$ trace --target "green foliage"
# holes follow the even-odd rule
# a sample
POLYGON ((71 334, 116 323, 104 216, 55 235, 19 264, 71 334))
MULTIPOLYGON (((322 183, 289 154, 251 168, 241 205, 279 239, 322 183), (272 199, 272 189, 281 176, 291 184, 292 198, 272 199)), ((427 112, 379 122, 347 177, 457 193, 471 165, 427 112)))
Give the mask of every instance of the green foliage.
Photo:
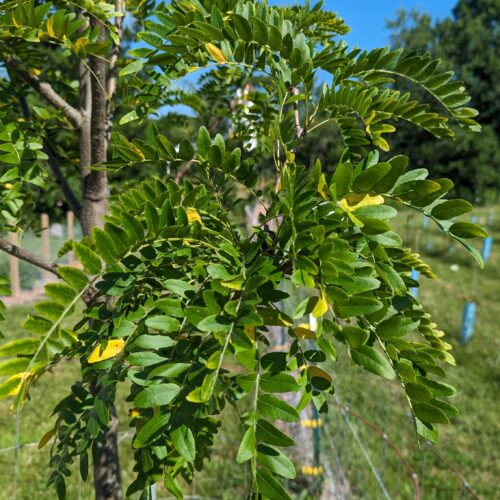
MULTIPOLYGON (((274 427, 273 421, 298 422, 300 409, 312 401, 318 411, 326 413, 334 384, 327 365, 337 359, 336 345, 344 344, 352 362, 386 379, 399 378, 413 414, 417 431, 428 440, 437 440, 437 423, 449 423, 457 409, 440 398, 454 394, 435 378, 444 376, 443 363, 455 363, 441 332, 411 293, 413 268, 432 278, 432 271, 418 256, 405 248, 390 222, 402 205, 429 216, 441 230, 470 250, 480 263, 481 257, 466 239, 487 236, 482 227, 451 219, 471 209, 463 200, 443 200, 454 184, 446 179, 429 180, 425 168, 407 171, 408 158, 398 155, 381 162, 379 152, 391 149, 384 135, 395 132, 394 123, 403 119, 441 138, 452 137, 449 116, 464 130, 478 130, 465 90, 429 56, 384 49, 361 53, 334 39, 347 28, 334 14, 321 13, 320 6, 288 9, 237 0, 193 2, 184 0, 158 6, 140 37, 148 46, 130 51, 135 58, 121 68, 120 77, 137 79, 145 90, 135 114, 125 116, 122 125, 144 117, 164 86, 196 69, 211 66, 237 67, 266 76, 256 109, 233 142, 200 126, 196 140, 175 144, 151 124, 141 138, 130 139, 118 132, 112 136, 112 160, 91 168, 113 171, 151 166, 177 169, 190 163, 193 176, 179 185, 169 178, 151 178, 119 193, 102 228, 72 247, 84 270, 58 268, 64 282, 46 285, 47 297, 23 326, 34 336, 2 344, 0 354, 10 358, 4 372, 10 373, 22 357, 30 362, 3 382, 1 396, 14 395, 19 405, 36 379, 60 358, 77 358, 82 366, 82 378, 56 407, 56 440, 51 481, 62 498, 65 494, 64 478, 77 457, 85 464, 93 447, 104 440, 119 384, 128 385, 136 478, 127 491, 147 497, 148 486, 164 476, 166 487, 177 497, 181 496, 178 475, 189 482, 209 457, 224 407, 242 402, 241 422, 245 431, 235 460, 252 464, 252 492, 268 498, 289 498, 278 477, 294 479, 295 467, 282 449, 292 445, 292 438, 274 427), (308 132, 323 125, 337 123, 346 148, 332 176, 313 158, 306 167, 296 157, 308 132), (243 141, 253 135, 264 141, 275 168, 273 185, 260 184, 262 170, 243 141), (264 213, 248 235, 234 215, 243 193, 253 202, 264 204, 264 213), (437 110, 388 85, 400 78, 428 92, 437 110), (289 298, 282 285, 307 291, 307 296, 291 317, 281 310, 289 298), (287 334, 289 347, 277 353, 270 350, 270 327, 281 326, 287 334), (84 295, 87 305, 72 332, 60 324, 84 295), (319 68, 331 72, 333 84, 314 96, 314 74, 319 68), (301 402, 296 409, 278 395, 289 392, 301 392, 301 402), (319 320, 316 332, 297 323, 310 314, 319 320)), ((89 32, 89 45, 77 41, 74 17, 61 10, 43 20, 23 15, 28 5, 5 14, 16 26, 12 36, 19 36, 19 24, 29 27, 23 40, 42 27, 62 40, 56 20, 66 19, 68 51, 79 45, 98 52, 89 32)), ((90 14, 106 18, 107 6, 101 4, 90 14)), ((228 78, 242 73, 227 71, 228 78)))

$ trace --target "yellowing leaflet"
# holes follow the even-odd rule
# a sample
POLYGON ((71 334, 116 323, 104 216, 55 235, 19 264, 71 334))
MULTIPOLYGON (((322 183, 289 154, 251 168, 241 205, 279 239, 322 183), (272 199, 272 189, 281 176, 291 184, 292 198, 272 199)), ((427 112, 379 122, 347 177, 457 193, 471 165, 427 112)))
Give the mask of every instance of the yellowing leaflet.
POLYGON ((384 203, 384 198, 380 195, 372 196, 366 193, 364 194, 349 194, 339 202, 339 206, 346 212, 348 216, 354 224, 362 228, 364 224, 353 214, 354 211, 362 207, 367 206, 380 205, 384 203))
POLYGON ((211 43, 206 43, 205 46, 206 49, 215 61, 220 64, 227 63, 228 61, 226 57, 222 51, 218 47, 211 43))
POLYGON ((200 215, 196 209, 194 208, 186 208, 186 212, 189 224, 191 224, 195 222, 200 222, 198 223, 202 224, 202 220, 200 215))
POLYGON ((106 360, 114 357, 122 351, 125 341, 121 339, 114 339, 108 341, 105 349, 102 349, 102 344, 97 346, 92 352, 87 361, 91 364, 106 360))
POLYGON ((323 291, 321 291, 317 302, 313 309, 312 314, 314 317, 319 318, 321 317, 328 312, 329 307, 328 306, 328 301, 326 296, 323 291))

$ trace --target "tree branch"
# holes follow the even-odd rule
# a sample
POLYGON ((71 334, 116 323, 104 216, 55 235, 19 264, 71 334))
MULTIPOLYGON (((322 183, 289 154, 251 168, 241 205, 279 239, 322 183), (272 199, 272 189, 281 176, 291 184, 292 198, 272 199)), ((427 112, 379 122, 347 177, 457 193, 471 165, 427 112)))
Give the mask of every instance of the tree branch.
POLYGON ((48 155, 48 163, 51 169, 55 179, 59 186, 69 206, 79 220, 81 216, 81 205, 73 191, 60 167, 59 161, 55 153, 49 143, 44 138, 43 145, 43 151, 48 155))
MULTIPOLYGON (((60 167, 59 161, 54 151, 45 138, 43 138, 43 151, 48 155, 48 163, 54 175, 56 181, 60 187, 63 194, 71 209, 75 214, 78 219, 80 219, 81 213, 81 205, 68 182, 60 167)), ((30 119, 32 115, 27 102, 25 96, 20 96, 20 104, 23 114, 26 119, 30 119)))
POLYGON ((32 264, 40 268, 50 272, 57 275, 57 265, 51 263, 47 261, 43 258, 29 251, 11 243, 7 240, 3 238, 0 238, 0 250, 5 252, 24 261, 32 264))
POLYGON ((9 69, 11 70, 56 108, 64 112, 68 119, 78 128, 80 127, 82 119, 81 113, 67 102, 64 98, 60 96, 50 84, 41 80, 39 77, 32 75, 27 71, 18 67, 11 58, 7 58, 5 62, 9 69))

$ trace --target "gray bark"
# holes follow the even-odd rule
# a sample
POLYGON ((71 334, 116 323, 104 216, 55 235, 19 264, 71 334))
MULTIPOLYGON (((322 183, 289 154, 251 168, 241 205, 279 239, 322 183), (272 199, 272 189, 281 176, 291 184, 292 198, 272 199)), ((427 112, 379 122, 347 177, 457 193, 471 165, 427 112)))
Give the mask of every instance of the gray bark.
MULTIPOLYGON (((108 145, 107 136, 108 123, 107 98, 105 94, 106 78, 106 62, 101 58, 90 56, 88 62, 91 72, 84 64, 80 64, 80 103, 82 119, 80 130, 80 156, 83 186, 83 199, 81 217, 82 230, 84 235, 90 235, 93 227, 104 227, 104 217, 108 211, 109 191, 107 175, 105 171, 92 170, 90 166, 105 162, 107 158, 107 149, 108 145)), ((95 444, 94 451, 93 470, 95 494, 96 500, 122 500, 121 478, 117 438, 118 421, 114 405, 110 412, 110 420, 104 442, 95 444)), ((104 39, 104 28, 98 20, 92 19, 91 24, 101 29, 100 40, 104 39)))
MULTIPOLYGON (((106 63, 101 57, 89 56, 89 65, 92 71, 90 76, 91 104, 90 125, 90 165, 104 163, 107 159, 107 101, 105 93, 106 77, 106 63)), ((83 181, 84 189, 82 211, 82 227, 84 235, 89 235, 93 227, 102 227, 104 217, 108 211, 109 190, 106 170, 86 170, 83 181)), ((101 29, 100 40, 104 38, 103 29, 99 21, 91 20, 92 24, 101 29)), ((84 151, 85 161, 88 161, 88 150, 84 151)), ((87 149, 89 144, 85 144, 87 149)))
MULTIPOLYGON (((94 444, 93 451, 93 469, 95 496, 96 500, 119 500, 122 498, 121 485, 121 477, 117 437, 118 431, 118 420, 115 405, 110 410, 110 419, 104 442, 98 442, 94 444)), ((92 391, 95 396, 99 391, 99 387, 94 387, 92 391)))

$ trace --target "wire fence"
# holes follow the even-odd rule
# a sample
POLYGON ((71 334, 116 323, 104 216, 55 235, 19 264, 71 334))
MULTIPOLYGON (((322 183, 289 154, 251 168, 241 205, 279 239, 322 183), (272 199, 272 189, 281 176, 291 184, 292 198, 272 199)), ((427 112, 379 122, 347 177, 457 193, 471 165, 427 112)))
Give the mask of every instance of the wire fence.
MULTIPOLYGON (((424 443, 420 463, 412 463, 404 449, 409 439, 413 439, 410 418, 405 419, 403 425, 394 433, 395 438, 391 439, 388 432, 335 397, 331 402, 331 410, 324 423, 320 425, 321 441, 320 454, 321 472, 319 480, 323 482, 323 491, 330 482, 335 486, 331 491, 336 492, 320 498, 335 500, 359 499, 363 498, 408 499, 420 500, 426 498, 434 498, 433 492, 426 495, 426 480, 428 456, 432 455, 439 467, 455 477, 456 486, 446 492, 446 498, 479 498, 462 473, 451 463, 429 442, 424 443)), ((11 455, 13 475, 17 475, 19 453, 40 454, 37 441, 4 447, 0 451, 0 457, 11 455)), ((228 498, 227 496, 213 496, 195 476, 188 495, 184 497, 193 499, 228 498)), ((134 435, 134 431, 123 431, 118 433, 118 441, 123 453, 131 447, 129 442, 134 435)), ((81 480, 77 479, 74 498, 79 500, 87 498, 81 480)), ((240 442, 227 436, 221 436, 226 447, 229 442, 231 450, 237 448, 240 442)), ((17 498, 28 498, 23 492, 23 480, 21 476, 16 493, 17 498)), ((163 495, 159 496, 154 488, 153 499, 164 500, 171 497, 165 496, 163 487, 158 489, 163 495)), ((227 477, 219 477, 218 481, 222 488, 227 477)), ((248 489, 250 485, 248 479, 242 486, 243 491, 248 489)), ((76 466, 74 472, 75 480, 78 472, 76 466)), ((32 472, 24 470, 24 474, 32 472)))
MULTIPOLYGON (((81 238, 81 229, 79 224, 75 224, 75 218, 73 212, 69 211, 66 215, 64 222, 57 222, 51 223, 47 214, 40 214, 40 229, 35 231, 29 230, 21 234, 16 232, 9 232, 6 236, 11 243, 22 247, 50 262, 56 262, 62 264, 74 264, 74 257, 71 251, 60 257, 58 253, 63 246, 65 242, 81 238)), ((7 303, 16 303, 27 301, 32 294, 40 291, 46 282, 54 279, 53 275, 15 257, 0 252, 0 274, 9 276, 11 287, 11 296, 7 299, 7 303)))

